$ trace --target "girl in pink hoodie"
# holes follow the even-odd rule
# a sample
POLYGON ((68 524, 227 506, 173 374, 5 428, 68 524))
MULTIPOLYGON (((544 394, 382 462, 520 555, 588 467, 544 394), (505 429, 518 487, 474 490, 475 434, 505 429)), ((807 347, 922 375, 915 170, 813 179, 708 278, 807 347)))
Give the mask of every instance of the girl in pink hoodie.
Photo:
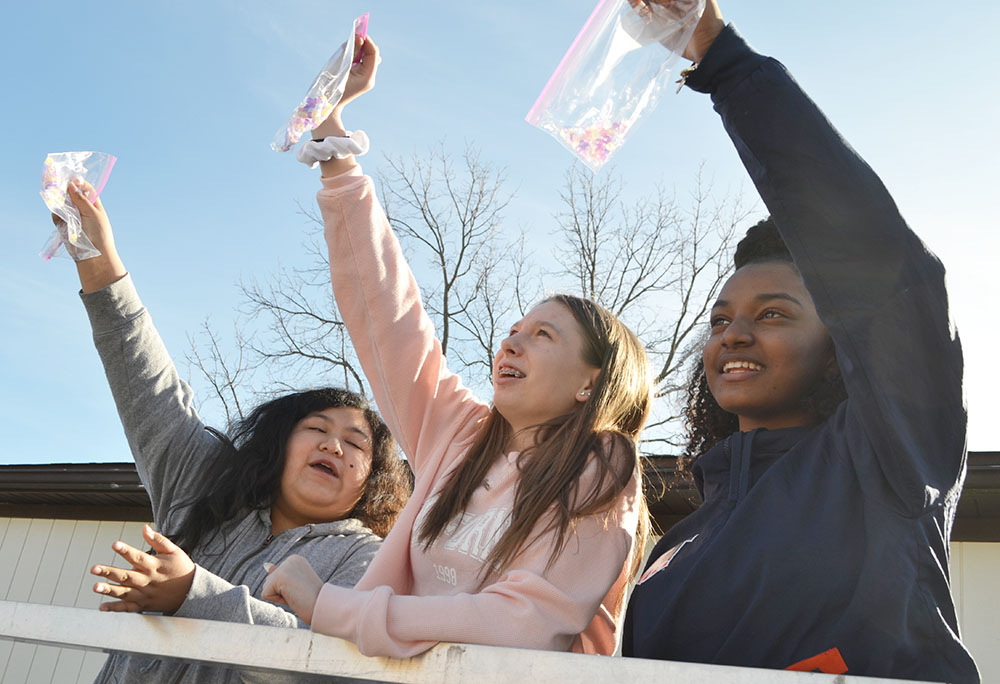
MULTIPOLYGON (((375 194, 371 180, 350 156, 321 162, 323 189, 317 194, 329 247, 332 281, 337 303, 379 407, 415 472, 414 494, 364 576, 353 590, 323 583, 304 559, 292 556, 271 572, 263 596, 290 605, 315 631, 351 640, 367 655, 410 657, 444 641, 608 654, 615 652, 626 586, 644 546, 647 520, 636 441, 649 412, 652 384, 644 349, 633 333, 607 311, 590 300, 564 295, 546 299, 514 325, 493 360, 494 397, 492 405, 476 398, 448 368, 413 277, 375 194)), ((373 87, 379 51, 370 38, 356 45, 361 60, 353 69, 341 102, 313 138, 347 136, 340 117, 345 104, 373 87)))

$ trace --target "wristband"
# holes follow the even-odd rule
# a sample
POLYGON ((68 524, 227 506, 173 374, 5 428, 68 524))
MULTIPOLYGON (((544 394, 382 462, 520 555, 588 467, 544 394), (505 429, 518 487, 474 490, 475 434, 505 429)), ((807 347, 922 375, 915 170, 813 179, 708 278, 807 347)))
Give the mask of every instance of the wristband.
POLYGON ((352 155, 359 156, 368 152, 370 146, 369 139, 363 130, 351 132, 345 137, 332 136, 308 141, 298 148, 295 158, 314 169, 319 163, 333 159, 342 159, 352 155))

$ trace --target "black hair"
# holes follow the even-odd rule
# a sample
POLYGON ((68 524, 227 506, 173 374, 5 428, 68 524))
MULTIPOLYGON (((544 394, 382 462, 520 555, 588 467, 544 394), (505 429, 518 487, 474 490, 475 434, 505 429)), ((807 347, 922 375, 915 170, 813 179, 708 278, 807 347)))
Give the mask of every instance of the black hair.
MULTIPOLYGON (((687 383, 685 417, 688 440, 683 456, 679 459, 679 470, 688 471, 693 462, 717 443, 739 429, 738 416, 722 409, 715 400, 709 388, 702 359, 699 355, 687 383)), ((748 229, 746 235, 739 241, 734 256, 734 266, 737 270, 749 264, 778 262, 787 263, 795 269, 794 261, 773 220, 769 216, 748 229)), ((846 390, 839 374, 820 383, 804 398, 804 403, 816 422, 821 422, 833 414, 839 404, 847 398, 846 390)))
POLYGON ((270 509, 278 498, 285 461, 286 444, 295 425, 309 414, 329 408, 346 407, 361 410, 372 434, 372 467, 361 497, 347 517, 357 518, 379 536, 387 534, 409 496, 411 485, 406 464, 398 458, 395 442, 385 424, 362 395, 342 388, 320 388, 285 395, 257 406, 244 418, 234 423, 226 434, 206 427, 219 441, 217 450, 208 460, 208 465, 201 480, 202 488, 188 499, 175 503, 169 513, 185 508, 183 520, 176 529, 168 530, 168 535, 188 553, 215 534, 224 523, 250 510, 270 509))
POLYGON ((738 270, 744 266, 753 263, 764 263, 776 261, 791 263, 794 267, 794 260, 772 219, 767 217, 748 229, 744 237, 738 242, 734 257, 734 268, 738 270))

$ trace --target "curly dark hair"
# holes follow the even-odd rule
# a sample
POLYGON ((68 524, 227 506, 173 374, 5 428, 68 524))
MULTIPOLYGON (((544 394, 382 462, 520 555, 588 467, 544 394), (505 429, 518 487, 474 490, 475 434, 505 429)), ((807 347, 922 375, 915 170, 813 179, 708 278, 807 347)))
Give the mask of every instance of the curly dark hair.
MULTIPOLYGON (((686 389, 685 419, 688 441, 684 453, 678 462, 679 471, 689 472, 695 460, 717 443, 739 429, 739 424, 737 416, 722 409, 715 400, 709 388, 703 362, 699 355, 692 369, 686 389)), ((735 270, 753 263, 784 262, 794 266, 794 261, 772 219, 767 217, 750 228, 738 244, 734 257, 735 270)), ((841 377, 838 373, 834 378, 827 379, 817 385, 803 400, 817 424, 830 416, 847 396, 841 377)))
POLYGON ((295 425, 309 414, 329 408, 346 407, 361 410, 372 433, 372 468, 361 497, 347 517, 357 518, 376 534, 384 537, 391 528, 410 495, 412 484, 407 464, 399 458, 394 440, 388 428, 362 395, 342 388, 320 388, 288 394, 262 404, 231 426, 227 434, 206 427, 219 441, 218 450, 210 459, 202 479, 203 488, 189 499, 175 503, 169 513, 188 508, 181 524, 169 534, 177 544, 189 552, 219 531, 222 524, 250 510, 269 509, 277 500, 284 468, 286 444, 295 425))

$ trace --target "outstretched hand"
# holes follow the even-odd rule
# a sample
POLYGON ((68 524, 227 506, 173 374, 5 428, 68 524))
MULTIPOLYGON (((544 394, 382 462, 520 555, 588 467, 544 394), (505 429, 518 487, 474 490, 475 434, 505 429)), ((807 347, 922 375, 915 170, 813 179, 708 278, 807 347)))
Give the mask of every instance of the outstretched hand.
POLYGON ((718 4, 715 0, 706 0, 705 9, 692 37, 684 51, 683 56, 695 63, 700 62, 717 36, 725 27, 725 22, 718 4))
POLYGON ((344 89, 343 95, 327 119, 312 131, 313 138, 319 139, 329 136, 343 136, 345 131, 342 121, 342 113, 347 104, 374 88, 378 67, 381 61, 378 47, 369 35, 363 39, 355 34, 354 59, 360 58, 360 62, 352 65, 344 89))
POLYGON ((262 598, 269 601, 288 605, 305 623, 311 624, 313 617, 313 610, 324 582, 317 574, 306 559, 297 555, 290 555, 278 565, 264 564, 269 575, 262 588, 262 598))
MULTIPOLYGON (((83 291, 92 292, 100 289, 122 278, 127 272, 118 254, 114 241, 110 220, 99 197, 92 200, 88 198, 95 188, 89 183, 80 179, 75 179, 67 186, 67 195, 80 214, 82 230, 96 249, 100 252, 99 256, 75 262, 83 291)), ((61 219, 53 213, 52 220, 56 227, 63 223, 61 219)))
POLYGON ((354 35, 354 58, 356 62, 351 67, 342 98, 335 108, 343 109, 346 104, 374 88, 377 70, 381 60, 378 47, 370 37, 362 38, 354 35))
MULTIPOLYGON (((716 0, 706 0, 705 9, 695 30, 682 55, 693 62, 700 62, 712 43, 725 26, 721 11, 716 0)), ((668 15, 675 12, 679 18, 688 13, 694 4, 693 0, 628 0, 637 12, 648 11, 650 7, 655 5, 667 11, 668 15)))
POLYGON ((100 610, 115 612, 136 612, 147 611, 169 613, 176 611, 184 601, 193 581, 195 566, 188 555, 166 537, 145 525, 143 529, 143 536, 156 552, 155 556, 143 552, 117 540, 112 546, 113 550, 132 565, 131 570, 95 564, 90 573, 107 579, 94 585, 93 591, 117 600, 101 604, 100 610))

